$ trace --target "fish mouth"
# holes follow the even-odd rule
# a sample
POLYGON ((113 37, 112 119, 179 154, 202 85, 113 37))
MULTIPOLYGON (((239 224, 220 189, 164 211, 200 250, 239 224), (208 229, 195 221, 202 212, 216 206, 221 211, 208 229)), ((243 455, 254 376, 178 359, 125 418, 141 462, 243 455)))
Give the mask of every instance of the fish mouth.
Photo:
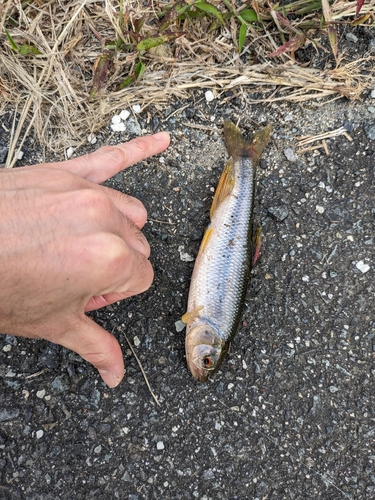
POLYGON ((209 377, 210 373, 205 370, 202 369, 197 367, 194 362, 190 363, 188 361, 188 365, 192 375, 194 379, 198 382, 203 383, 207 382, 209 377))

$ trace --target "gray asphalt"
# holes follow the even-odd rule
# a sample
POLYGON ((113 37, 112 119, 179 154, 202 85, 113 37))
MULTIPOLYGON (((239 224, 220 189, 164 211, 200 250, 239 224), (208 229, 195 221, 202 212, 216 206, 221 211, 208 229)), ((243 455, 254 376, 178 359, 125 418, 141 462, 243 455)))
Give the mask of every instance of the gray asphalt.
MULTIPOLYGON (((195 93, 190 106, 168 119, 169 115, 190 102, 174 103, 147 123, 146 115, 138 117, 140 128, 147 131, 169 129, 173 141, 167 153, 137 165, 113 179, 107 184, 142 199, 150 215, 144 231, 151 244, 155 278, 152 288, 142 295, 91 314, 100 324, 116 335, 122 345, 127 371, 125 381, 113 391, 106 388, 93 368, 75 354, 47 342, 0 336, 0 499, 201 499, 375 499, 375 431, 374 346, 375 324, 374 277, 375 205, 373 191, 375 179, 375 101, 368 92, 360 104, 342 100, 329 103, 281 104, 249 106, 246 97, 205 103, 204 93, 195 93), (219 372, 205 385, 194 382, 185 364, 184 331, 178 332, 175 325, 185 311, 190 275, 208 217, 213 192, 226 159, 221 130, 223 118, 239 119, 245 133, 272 122, 274 135, 258 170, 256 214, 263 235, 261 255, 253 271, 239 331, 219 372), (345 126, 352 141, 344 135, 327 140, 328 156, 323 148, 298 154, 297 137, 330 131, 345 126), (133 346, 159 404, 154 401, 125 337, 133 346)), ((97 145, 119 142, 132 134, 99 133, 97 145)), ((31 157, 26 153, 23 164, 31 157)))

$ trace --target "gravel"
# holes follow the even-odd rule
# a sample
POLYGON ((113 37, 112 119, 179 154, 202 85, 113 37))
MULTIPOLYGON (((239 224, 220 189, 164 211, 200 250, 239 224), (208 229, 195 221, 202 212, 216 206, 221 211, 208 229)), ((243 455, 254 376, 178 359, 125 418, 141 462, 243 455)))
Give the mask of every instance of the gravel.
MULTIPOLYGON (((367 109, 374 102, 369 94, 354 105, 344 100, 324 103, 249 105, 245 94, 229 101, 219 97, 208 102, 203 91, 194 93, 189 101, 171 103, 161 111, 154 108, 127 119, 125 132, 113 133, 109 129, 96 134, 97 146, 126 140, 143 131, 169 130, 173 139, 168 151, 119 174, 106 184, 140 198, 146 206, 150 218, 144 231, 151 245, 155 279, 149 292, 90 314, 101 325, 114 333, 122 346, 127 370, 124 382, 112 391, 102 383, 96 371, 77 355, 48 342, 0 336, 0 497, 6 499, 172 499, 344 499, 366 500, 375 496, 375 395, 374 390, 375 322, 373 241, 375 237, 374 170, 375 139, 370 132, 374 117, 367 109), (229 117, 251 132, 256 124, 274 123, 273 138, 260 164, 255 210, 263 235, 261 254, 252 274, 239 330, 219 371, 206 385, 195 383, 186 368, 182 316, 185 311, 190 278, 202 234, 208 222, 212 196, 226 158, 221 129, 223 119, 229 117), (349 123, 352 142, 343 136, 327 140, 330 156, 322 148, 300 153, 294 162, 284 152, 297 150, 296 138, 336 129, 349 123), (161 406, 156 405, 121 331, 130 339, 161 406)), ((25 148, 23 164, 35 157, 32 149, 25 148)), ((6 147, 5 136, 0 136, 0 147, 6 147)))

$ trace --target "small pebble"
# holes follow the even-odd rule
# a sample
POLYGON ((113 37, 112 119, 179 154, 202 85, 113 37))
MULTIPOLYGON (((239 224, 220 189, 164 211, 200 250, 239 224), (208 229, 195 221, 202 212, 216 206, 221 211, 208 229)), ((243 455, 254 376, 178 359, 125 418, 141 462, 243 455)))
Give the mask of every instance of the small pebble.
POLYGON ((181 332, 185 327, 186 326, 184 322, 180 320, 179 320, 175 322, 175 327, 177 332, 181 332))
POLYGON ((292 148, 286 148, 283 152, 285 156, 288 161, 292 162, 296 161, 296 157, 294 152, 292 148))
POLYGON ((374 88, 371 93, 371 97, 374 98, 375 98, 375 88, 374 88))
POLYGON ((375 107, 371 106, 370 106, 367 108, 370 113, 375 113, 375 107))
POLYGON ((330 385, 329 390, 331 393, 336 393, 339 389, 335 386, 331 386, 330 385))
POLYGON ((369 265, 365 263, 361 260, 356 263, 357 270, 358 268, 362 273, 366 273, 370 268, 370 266, 369 265))
POLYGON ((3 351, 6 352, 7 352, 11 351, 12 347, 9 343, 7 346, 6 344, 3 348, 3 351))
POLYGON ((136 336, 135 335, 133 341, 135 346, 138 347, 140 344, 141 343, 138 337, 136 336))
POLYGON ((164 448, 164 443, 162 441, 158 441, 156 446, 157 448, 157 450, 164 450, 165 446, 164 448))
POLYGON ((18 154, 17 159, 20 160, 23 158, 24 154, 24 153, 23 151, 19 151, 18 154))
POLYGON ((316 210, 319 214, 323 214, 325 210, 324 207, 318 205, 316 206, 316 210))
POLYGON ((135 105, 133 105, 132 108, 134 112, 134 113, 138 114, 141 113, 141 106, 137 104, 135 105))
POLYGON ((45 396, 46 392, 44 389, 43 390, 37 391, 36 396, 41 399, 45 396))
POLYGON ((73 147, 69 147, 66 151, 66 155, 67 159, 71 158, 72 154, 73 156, 74 149, 73 147))
POLYGON ((345 37, 347 41, 354 43, 356 43, 358 42, 358 38, 354 33, 348 32, 350 33, 347 33, 345 37))
POLYGON ((115 124, 119 124, 121 123, 121 119, 120 115, 114 115, 112 118, 112 124, 117 125, 115 124))
POLYGON ((42 430, 38 430, 36 433, 36 438, 38 439, 42 438, 43 434, 44 436, 44 431, 42 430))
POLYGON ((125 131, 126 128, 124 123, 122 122, 121 122, 117 124, 111 124, 111 129, 115 132, 121 132, 125 131))
POLYGON ((119 115, 121 119, 125 121, 130 116, 130 112, 127 110, 122 110, 119 115))
POLYGON ((214 95, 212 91, 209 90, 205 92, 205 98, 207 102, 211 102, 215 99, 214 95))
POLYGON ((287 208, 285 207, 279 207, 275 206, 277 207, 269 207, 267 210, 270 216, 271 216, 279 222, 282 222, 288 217, 289 213, 287 208))
POLYGON ((179 254, 180 252, 180 257, 181 261, 186 262, 190 262, 194 261, 194 257, 190 256, 187 252, 183 252, 184 248, 183 246, 179 246, 178 248, 179 254))
POLYGON ((89 134, 87 137, 87 139, 88 143, 93 144, 95 144, 97 141, 97 139, 95 135, 93 134, 89 134))

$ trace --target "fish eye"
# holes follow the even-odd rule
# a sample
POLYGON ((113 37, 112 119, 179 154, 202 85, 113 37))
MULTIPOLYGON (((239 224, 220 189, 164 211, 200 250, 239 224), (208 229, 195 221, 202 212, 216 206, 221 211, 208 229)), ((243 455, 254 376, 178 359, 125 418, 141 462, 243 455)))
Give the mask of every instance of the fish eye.
POLYGON ((205 368, 209 368, 211 367, 213 363, 212 362, 212 358, 210 357, 206 357, 203 359, 203 363, 205 367, 205 368))

